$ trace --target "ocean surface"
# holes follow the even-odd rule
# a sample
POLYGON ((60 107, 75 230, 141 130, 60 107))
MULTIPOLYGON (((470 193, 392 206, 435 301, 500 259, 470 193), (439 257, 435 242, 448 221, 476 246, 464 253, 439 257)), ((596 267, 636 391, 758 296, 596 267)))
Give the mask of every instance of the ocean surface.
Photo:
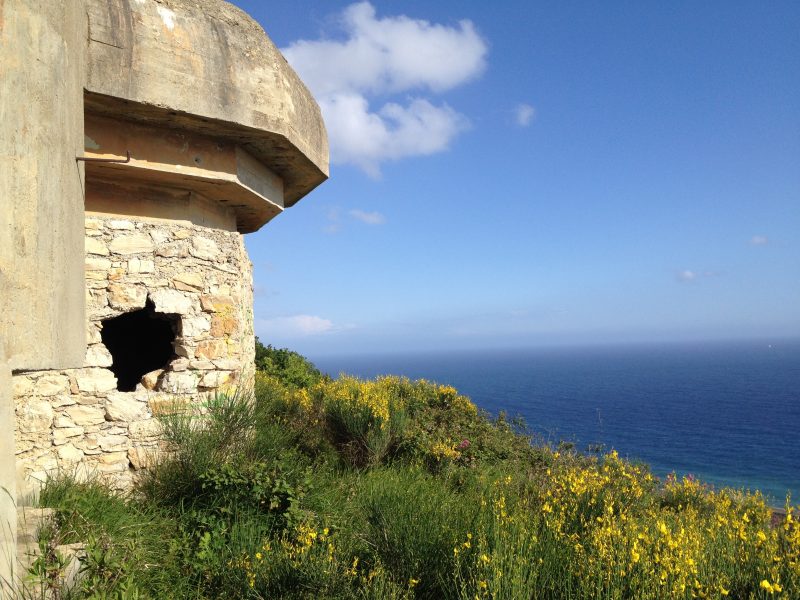
POLYGON ((761 490, 774 505, 782 506, 787 492, 791 492, 794 505, 800 502, 800 341, 714 343, 653 346, 634 346, 462 352, 310 357, 320 369, 334 376, 342 372, 367 377, 390 373, 451 384, 493 415, 501 411, 524 417, 531 432, 554 444, 566 441, 585 451, 601 445, 605 452, 614 448, 623 456, 648 463, 655 474, 662 477, 669 473, 691 474, 713 485, 761 490))

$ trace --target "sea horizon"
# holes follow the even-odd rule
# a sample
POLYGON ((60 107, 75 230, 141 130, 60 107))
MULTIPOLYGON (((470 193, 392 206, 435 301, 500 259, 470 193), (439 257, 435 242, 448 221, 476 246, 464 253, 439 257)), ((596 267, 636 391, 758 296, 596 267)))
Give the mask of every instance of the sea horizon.
POLYGON ((657 477, 692 475, 711 485, 762 491, 772 505, 782 506, 789 492, 796 503, 800 488, 800 448, 792 441, 800 425, 800 339, 792 338, 751 340, 720 340, 569 345, 519 348, 373 352, 368 354, 308 355, 319 369, 333 376, 344 373, 365 377, 393 374, 453 385, 489 413, 523 417, 535 439, 554 445, 565 442, 584 452, 616 450, 622 457, 647 463, 657 477))

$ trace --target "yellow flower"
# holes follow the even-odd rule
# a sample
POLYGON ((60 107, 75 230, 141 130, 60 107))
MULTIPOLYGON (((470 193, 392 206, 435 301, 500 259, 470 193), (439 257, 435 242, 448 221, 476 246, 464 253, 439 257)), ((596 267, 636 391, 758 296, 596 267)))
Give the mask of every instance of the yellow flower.
POLYGON ((763 589, 769 593, 769 594, 773 594, 781 591, 780 585, 775 584, 771 584, 766 578, 760 582, 759 587, 763 589))
POLYGON ((263 556, 261 552, 257 552, 255 555, 255 558, 260 561, 261 559, 262 561, 263 556))

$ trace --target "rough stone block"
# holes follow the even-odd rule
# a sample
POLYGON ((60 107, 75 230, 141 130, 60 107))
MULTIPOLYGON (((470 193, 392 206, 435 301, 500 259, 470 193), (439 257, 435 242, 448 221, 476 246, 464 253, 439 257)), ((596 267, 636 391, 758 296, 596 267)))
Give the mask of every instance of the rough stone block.
POLYGON ((113 358, 107 348, 101 343, 88 346, 84 365, 87 367, 110 367, 113 362, 113 358))
POLYGON ((63 413, 57 413, 53 420, 53 428, 70 428, 75 427, 75 423, 72 420, 67 414, 63 413))
POLYGON ((115 266, 108 270, 107 275, 108 281, 112 282, 116 282, 121 281, 124 277, 126 273, 125 269, 120 266, 115 266))
POLYGON ((120 310, 128 310, 142 308, 145 306, 147 295, 147 290, 144 286, 115 283, 108 286, 108 300, 111 307, 120 310))
POLYGON ((104 223, 102 220, 94 218, 90 218, 86 217, 84 222, 86 231, 101 231, 104 227, 104 223))
POLYGON ((86 277, 86 285, 89 290, 94 290, 105 289, 107 285, 107 273, 98 273, 93 276, 87 273, 88 277, 86 277))
POLYGON ((13 396, 16 398, 27 398, 33 396, 35 385, 35 380, 31 377, 24 374, 12 376, 13 386, 13 396))
POLYGON ((218 369, 223 370, 229 370, 231 371, 239 369, 241 366, 241 362, 236 359, 227 358, 223 359, 217 359, 213 361, 214 366, 218 369))
POLYGON ((220 255, 220 251, 217 243, 210 239, 199 236, 192 238, 189 252, 196 258, 205 260, 214 261, 218 259, 220 255))
POLYGON ((212 370, 216 368, 215 364, 211 361, 204 359, 194 360, 190 362, 189 367, 196 370, 212 370))
POLYGON ((105 410, 99 407, 82 405, 74 405, 76 406, 67 407, 65 411, 77 426, 99 425, 105 422, 105 410))
POLYGON ((69 440, 74 440, 74 438, 78 438, 83 435, 85 431, 83 427, 69 427, 67 428, 53 429, 53 445, 60 445, 65 443, 69 440))
POLYGON ((199 343, 195 351, 195 356, 201 358, 213 359, 222 358, 227 355, 227 344, 222 340, 208 340, 199 343))
POLYGON ((117 385, 117 379, 110 370, 101 368, 86 368, 76 373, 75 377, 78 388, 81 392, 88 394, 103 394, 116 389, 117 385))
POLYGON ((159 245, 156 251, 157 256, 165 258, 184 258, 189 255, 186 242, 174 242, 162 245, 159 245))
POLYGON ((173 284, 176 289, 190 291, 202 290, 204 283, 204 278, 200 273, 192 272, 184 272, 178 274, 173 277, 173 284))
POLYGON ((131 423, 129 427, 130 436, 132 440, 138 440, 152 438, 159 436, 162 431, 162 427, 158 419, 152 418, 131 423))
POLYGON ((54 413, 49 401, 45 400, 30 400, 17 407, 16 411, 17 415, 17 427, 19 431, 24 433, 49 432, 53 421, 54 413))
POLYGON ((172 237, 171 232, 163 229, 154 229, 150 231, 150 235, 153 241, 156 246, 160 246, 164 244, 169 241, 172 237))
POLYGON ((99 325, 94 323, 89 323, 86 330, 87 344, 96 344, 102 342, 101 330, 99 325))
POLYGON ((55 375, 45 375, 39 378, 35 384, 35 394, 48 397, 63 393, 68 393, 70 388, 69 383, 69 378, 64 375, 55 375))
POLYGON ((212 320, 210 333, 212 337, 222 337, 231 335, 236 332, 239 323, 235 317, 227 315, 215 315, 212 320))
POLYGON ((113 421, 131 422, 147 417, 145 404, 133 398, 131 394, 120 392, 110 393, 106 402, 106 419, 113 421))
MULTIPOLYGON (((173 346, 174 351, 178 356, 190 359, 194 358, 194 350, 189 346, 185 344, 174 343, 173 346)), ((174 360, 173 362, 173 371, 174 369, 174 360)))
POLYGON ((146 390, 155 390, 158 384, 158 380, 164 372, 163 368, 149 372, 142 377, 141 382, 143 386, 146 390))
POLYGON ((106 283, 108 279, 108 271, 85 271, 85 278, 88 285, 96 287, 105 287, 106 283))
POLYGON ((141 253, 151 253, 155 250, 152 238, 148 235, 137 233, 133 234, 115 237, 109 244, 108 249, 115 254, 127 255, 141 253))
POLYGON ((112 264, 110 260, 106 259, 89 256, 87 256, 85 260, 85 271, 97 271, 104 272, 111 268, 112 264))
POLYGON ((106 221, 106 227, 113 230, 134 230, 135 228, 134 223, 128 220, 111 219, 111 220, 106 221))
POLYGON ((98 438, 98 443, 103 452, 115 452, 125 450, 129 447, 129 441, 127 437, 123 435, 103 435, 98 438))
POLYGON ((158 448, 150 448, 136 447, 128 449, 128 459, 131 466, 135 469, 139 469, 148 468, 156 464, 160 458, 160 452, 158 448))
POLYGON ((110 254, 108 246, 102 241, 98 239, 94 238, 88 238, 88 236, 85 240, 85 249, 88 254, 92 254, 102 256, 107 256, 110 254))
POLYGON ((190 371, 183 372, 168 372, 164 375, 161 385, 162 391, 179 394, 186 393, 192 393, 197 391, 197 386, 198 378, 196 374, 190 371))
POLYGON ((95 289, 87 290, 87 308, 90 314, 101 310, 108 306, 107 294, 105 290, 105 283, 102 289, 95 289))
POLYGON ((231 373, 222 371, 208 371, 202 378, 200 382, 200 387, 209 388, 218 388, 228 383, 231 379, 231 373))
POLYGON ((97 470, 101 473, 111 473, 128 471, 129 463, 127 451, 120 451, 118 452, 105 452, 97 456, 97 470))
POLYGON ((57 453, 59 458, 64 462, 70 464, 74 464, 79 462, 84 458, 84 453, 71 444, 66 444, 58 448, 57 453))
POLYGON ((50 402, 53 408, 58 408, 75 404, 77 402, 73 396, 66 394, 60 394, 50 398, 50 402))
POLYGON ((233 300, 230 296, 220 295, 201 295, 200 299, 202 310, 208 312, 223 312, 233 310, 233 300))
POLYGON ((153 273, 155 269, 154 261, 136 258, 131 258, 127 264, 127 269, 128 273, 134 274, 153 273))
POLYGON ((195 299, 183 292, 171 289, 160 289, 153 291, 150 295, 150 299, 154 302, 156 312, 167 314, 175 314, 184 315, 194 313, 195 299))
POLYGON ((179 372, 186 371, 189 367, 190 363, 189 359, 185 358, 186 357, 182 357, 172 361, 169 366, 171 371, 179 372))
POLYGON ((212 325, 211 321, 207 315, 199 315, 194 317, 190 317, 182 319, 182 335, 185 337, 191 337, 196 338, 208 333, 212 330, 212 325))

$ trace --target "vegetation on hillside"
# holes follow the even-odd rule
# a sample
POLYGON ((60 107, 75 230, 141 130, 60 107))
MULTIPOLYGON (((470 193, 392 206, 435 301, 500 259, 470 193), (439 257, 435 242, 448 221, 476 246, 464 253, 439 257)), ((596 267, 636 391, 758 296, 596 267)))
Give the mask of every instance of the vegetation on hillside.
POLYGON ((56 520, 41 542, 46 551, 61 543, 86 542, 79 583, 73 591, 61 590, 57 555, 50 551, 34 567, 34 575, 56 594, 74 598, 354 598, 550 599, 573 598, 795 598, 800 596, 800 527, 791 508, 775 527, 770 522, 770 512, 761 495, 711 489, 692 479, 659 481, 645 467, 621 460, 614 452, 596 458, 532 443, 517 423, 490 418, 452 387, 391 376, 368 381, 346 376, 331 380, 297 353, 260 346, 254 395, 234 391, 210 398, 206 416, 176 410, 163 418, 164 436, 171 450, 127 498, 111 494, 98 482, 78 483, 66 476, 48 482, 41 502, 56 509, 56 520))

